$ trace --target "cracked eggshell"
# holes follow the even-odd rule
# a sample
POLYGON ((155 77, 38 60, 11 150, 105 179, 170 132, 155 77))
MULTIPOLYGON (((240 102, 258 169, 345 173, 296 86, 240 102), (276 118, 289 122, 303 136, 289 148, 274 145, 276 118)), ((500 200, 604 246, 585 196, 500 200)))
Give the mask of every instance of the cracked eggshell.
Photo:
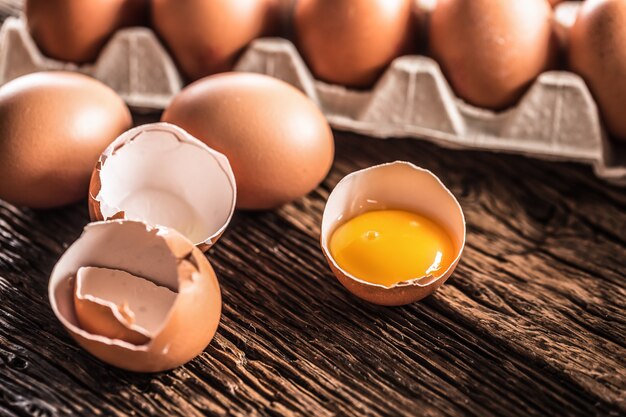
POLYGON ((358 297, 374 304, 389 306, 398 306, 408 304, 422 299, 429 295, 439 287, 451 276, 459 261, 464 248, 466 232, 464 215, 458 201, 437 177, 429 171, 407 162, 398 161, 372 167, 352 173, 341 180, 329 196, 323 215, 321 231, 321 247, 331 269, 340 282, 352 293, 358 297), (450 267, 439 276, 428 276, 398 283, 391 286, 370 283, 350 274, 342 269, 333 258, 329 248, 329 240, 338 226, 361 214, 371 210, 400 209, 421 214, 435 221, 447 230, 455 246, 457 253, 450 267))
POLYGON ((147 343, 150 339, 160 328, 176 298, 176 293, 168 288, 157 285, 149 280, 118 270, 86 266, 79 268, 76 275, 74 295, 74 305, 77 318, 81 327, 92 334, 97 334, 114 339, 120 339, 138 345, 147 343))
POLYGON ((177 231, 162 227, 152 227, 144 223, 125 220, 89 223, 77 241, 69 247, 53 269, 49 283, 49 294, 52 310, 73 338, 86 350, 103 361, 120 368, 138 372, 159 372, 182 365, 201 353, 211 341, 218 327, 221 311, 221 296, 218 282, 212 267, 199 249, 177 231), (130 329, 129 322, 136 322, 145 338, 132 341, 115 338, 94 332, 93 324, 106 333, 113 327, 130 329), (140 307, 155 305, 156 313, 147 316, 140 307), (142 279, 151 283, 128 282, 129 277, 142 279), (148 285, 159 286, 155 291, 140 291, 148 285), (172 303, 170 295, 160 296, 154 294, 168 292, 176 293, 172 303), (83 298, 87 305, 75 305, 76 298, 83 298), (148 305, 146 294, 151 295, 148 305), (77 287, 77 277, 81 286, 77 287))
POLYGON ((89 211, 92 220, 127 219, 144 221, 153 225, 161 225, 176 229, 204 251, 213 245, 221 236, 231 219, 236 205, 236 189, 235 178, 227 157, 209 147, 179 127, 166 123, 155 123, 137 127, 122 134, 103 152, 94 169, 91 179, 89 197, 89 211))

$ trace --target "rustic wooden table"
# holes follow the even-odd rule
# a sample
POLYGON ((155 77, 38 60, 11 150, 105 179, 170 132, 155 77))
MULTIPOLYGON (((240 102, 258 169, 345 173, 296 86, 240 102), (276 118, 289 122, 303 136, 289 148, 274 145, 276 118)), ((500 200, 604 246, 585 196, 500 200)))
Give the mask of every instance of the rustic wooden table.
MULTIPOLYGON (((93 358, 73 342, 51 312, 47 296, 47 280, 53 264, 89 220, 85 203, 53 211, 31 211, 0 202, 0 416, 108 415, 180 415, 301 415, 548 416, 626 416, 626 190, 612 187, 595 178, 590 168, 580 165, 537 161, 515 156, 448 150, 410 139, 382 141, 337 132, 337 158, 331 173, 321 186, 309 196, 273 212, 238 213, 220 243, 207 254, 219 276, 223 292, 223 316, 215 339, 201 356, 174 371, 153 375, 138 375, 114 369, 93 358), (330 273, 317 244, 323 206, 331 188, 347 173, 366 166, 399 159, 408 160, 436 172, 459 198, 468 219, 468 239, 464 257, 449 283, 424 301, 401 308, 381 308, 359 301, 346 292, 330 273)), ((0 15, 15 13, 17 0, 1 0, 0 15)))

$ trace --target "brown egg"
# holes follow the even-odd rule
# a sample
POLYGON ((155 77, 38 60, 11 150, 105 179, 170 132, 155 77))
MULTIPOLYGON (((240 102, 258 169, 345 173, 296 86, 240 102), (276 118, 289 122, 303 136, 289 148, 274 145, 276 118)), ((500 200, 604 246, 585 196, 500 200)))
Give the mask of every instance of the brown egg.
POLYGON ((412 0, 299 0, 296 5, 294 16, 294 23, 297 45, 315 77, 324 81, 351 87, 370 87, 394 59, 412 50, 417 36, 412 0))
POLYGON ((571 69, 583 77, 597 101, 608 130, 616 139, 626 141, 626 118, 623 113, 626 103, 626 2, 622 0, 587 0, 583 5, 576 21, 570 32, 569 61, 571 69))
POLYGON ((132 122, 130 112, 120 97, 111 89, 95 79, 75 73, 57 72, 43 72, 27 75, 16 79, 0 87, 0 198, 12 203, 37 208, 55 207, 75 202, 87 196, 89 181, 92 170, 101 153, 113 139, 130 127, 132 122))
POLYGON ((552 25, 552 11, 546 0, 439 0, 431 16, 429 35, 430 51, 441 66, 453 89, 460 98, 475 106, 498 110, 514 105, 539 74, 551 68, 556 59, 557 44, 552 25))
POLYGON ((277 0, 152 0, 152 26, 164 41, 175 58, 182 73, 191 81, 216 73, 231 70, 237 57, 248 44, 256 38, 276 32, 278 25, 277 0))
POLYGON ((314 103, 298 90, 284 82, 264 75, 245 73, 228 73, 205 78, 189 86, 176 96, 162 116, 162 121, 178 125, 213 149, 226 155, 231 164, 237 184, 237 207, 247 209, 267 209, 274 208, 304 195, 313 190, 324 178, 330 169, 334 155, 334 143, 331 130, 323 115, 314 103))
POLYGON ((147 22, 149 1, 147 0, 25 0, 25 11, 28 27, 33 38, 43 53, 48 56, 59 60, 80 63, 92 62, 96 59, 101 49, 106 42, 117 29, 128 26, 141 25, 147 22))
POLYGON ((52 310, 73 338, 85 349, 103 361, 120 368, 140 372, 158 372, 179 366, 199 355, 211 341, 217 329, 221 313, 221 294, 215 272, 200 250, 175 230, 162 227, 152 227, 140 222, 124 220, 89 223, 79 239, 70 246, 55 266, 49 280, 49 296, 52 310))

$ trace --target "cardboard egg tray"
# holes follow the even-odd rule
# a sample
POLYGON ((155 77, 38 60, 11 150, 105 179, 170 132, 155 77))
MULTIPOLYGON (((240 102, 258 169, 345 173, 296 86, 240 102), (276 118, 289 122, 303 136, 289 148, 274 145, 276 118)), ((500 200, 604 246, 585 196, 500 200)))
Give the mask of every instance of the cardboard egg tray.
MULTIPOLYGON (((283 80, 299 88, 319 105, 334 128, 380 138, 397 137, 425 139, 445 147, 515 153, 542 158, 584 162, 592 164, 598 176, 617 184, 626 185, 626 144, 610 140, 603 130, 597 106, 583 80, 576 74, 560 71, 542 73, 515 108, 498 113, 476 108, 456 98, 436 62, 425 56, 404 56, 395 60, 370 91, 355 91, 315 80, 295 47, 288 39, 267 38, 254 41, 238 61, 235 70, 263 73, 283 80)), ((118 31, 107 44, 94 64, 81 66, 61 62, 45 57, 30 36, 23 18, 8 18, 0 30, 0 85, 24 74, 44 70, 74 70, 93 76, 116 90, 135 111, 157 111, 166 107, 172 98, 184 85, 173 60, 152 31, 146 28, 129 28, 118 31)), ((572 20, 572 9, 564 9, 564 20, 572 20)))

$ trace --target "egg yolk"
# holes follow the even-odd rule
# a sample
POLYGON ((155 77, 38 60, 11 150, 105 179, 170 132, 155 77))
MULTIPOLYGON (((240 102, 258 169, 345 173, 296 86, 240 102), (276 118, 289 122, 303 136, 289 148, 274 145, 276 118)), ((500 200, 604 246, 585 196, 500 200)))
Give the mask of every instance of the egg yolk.
POLYGON ((334 259, 341 268, 353 276, 368 282, 389 286, 397 283, 430 275, 438 276, 444 273, 454 260, 455 251, 453 242, 448 234, 440 225, 421 215, 403 210, 380 210, 365 213, 353 218, 337 228, 330 240, 330 251, 334 259))

